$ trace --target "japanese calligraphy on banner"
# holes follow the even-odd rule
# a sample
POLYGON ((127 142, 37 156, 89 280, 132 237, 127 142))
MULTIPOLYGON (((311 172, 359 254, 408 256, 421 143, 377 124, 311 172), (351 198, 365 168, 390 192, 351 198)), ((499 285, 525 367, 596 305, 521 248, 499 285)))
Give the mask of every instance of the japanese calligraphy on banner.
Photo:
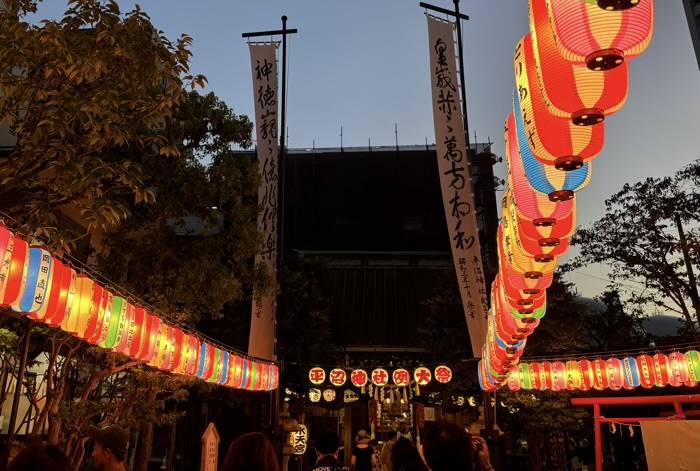
POLYGON ((482 263, 470 166, 464 131, 454 45, 454 25, 427 14, 430 48, 430 65, 435 135, 442 194, 452 251, 473 352, 475 357, 480 356, 485 341, 488 308, 482 263))
MULTIPOLYGON (((258 204, 262 207, 258 217, 258 230, 263 234, 263 243, 260 251, 255 260, 256 266, 264 263, 269 273, 276 274, 278 221, 277 209, 278 205, 278 79, 276 54, 279 43, 250 43, 250 47, 255 107, 255 123, 259 169, 261 180, 258 197, 258 204)), ((249 348, 248 352, 250 356, 267 360, 274 360, 274 341, 275 305, 274 292, 261 297, 253 295, 249 348)))

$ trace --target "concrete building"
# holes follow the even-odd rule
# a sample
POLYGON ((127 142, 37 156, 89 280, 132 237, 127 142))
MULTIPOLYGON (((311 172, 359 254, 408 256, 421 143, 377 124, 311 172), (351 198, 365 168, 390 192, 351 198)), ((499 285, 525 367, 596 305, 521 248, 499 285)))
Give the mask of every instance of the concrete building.
POLYGON ((700 68, 700 0, 683 0, 685 10, 689 26, 690 33, 697 59, 699 68, 700 68))

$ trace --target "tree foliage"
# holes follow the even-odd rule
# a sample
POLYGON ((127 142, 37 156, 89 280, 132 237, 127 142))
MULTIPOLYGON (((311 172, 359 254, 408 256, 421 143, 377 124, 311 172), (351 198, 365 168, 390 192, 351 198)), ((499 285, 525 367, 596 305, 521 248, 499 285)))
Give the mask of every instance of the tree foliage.
POLYGON ((127 217, 131 209, 122 196, 131 194, 137 202, 152 202, 155 196, 145 183, 141 166, 118 152, 128 149, 155 156, 177 156, 178 150, 161 130, 170 122, 174 110, 184 100, 183 86, 203 85, 204 77, 188 75, 191 38, 185 35, 173 42, 154 27, 146 13, 139 8, 123 14, 115 0, 72 0, 63 17, 55 21, 46 20, 37 25, 22 21, 24 14, 35 9, 36 2, 21 0, 7 0, 8 9, 0 12, 0 87, 0 122, 6 122, 17 134, 17 145, 0 168, 0 180, 4 193, 17 201, 8 211, 30 231, 50 236, 55 245, 69 249, 73 234, 57 232, 57 219, 60 209, 68 205, 76 206, 90 227, 109 229, 127 217))
POLYGON ((671 176, 662 178, 650 178, 634 184, 625 184, 622 189, 606 200, 606 214, 587 228, 578 229, 571 242, 580 249, 580 254, 567 268, 572 269, 592 264, 603 264, 611 269, 609 276, 615 289, 622 291, 627 283, 639 283, 644 289, 629 291, 629 306, 638 312, 652 305, 683 315, 689 326, 700 320, 700 306, 691 307, 691 287, 683 257, 676 220, 679 219, 687 234, 691 263, 696 271, 700 265, 700 253, 697 249, 698 231, 697 224, 700 220, 700 160, 696 160, 671 176))

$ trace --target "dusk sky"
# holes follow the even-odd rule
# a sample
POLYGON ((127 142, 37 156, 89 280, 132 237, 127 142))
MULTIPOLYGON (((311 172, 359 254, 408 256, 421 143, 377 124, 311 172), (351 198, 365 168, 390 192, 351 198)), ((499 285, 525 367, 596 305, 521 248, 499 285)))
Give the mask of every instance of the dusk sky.
MULTIPOLYGON (((242 32, 281 29, 281 15, 289 16, 288 27, 300 30, 290 40, 287 120, 291 147, 339 147, 341 126, 346 147, 373 145, 394 145, 394 123, 398 123, 398 138, 401 145, 434 143, 428 60, 427 22, 417 0, 200 0, 195 3, 182 0, 141 0, 140 5, 172 40, 184 32, 194 38, 192 72, 205 75, 210 82, 204 92, 213 91, 237 112, 254 117, 249 52, 242 32)), ((645 54, 630 63, 629 97, 624 108, 606 121, 606 144, 603 152, 593 163, 593 181, 577 195, 579 223, 585 225, 603 215, 605 199, 628 182, 632 183, 650 176, 666 176, 700 156, 700 73, 693 50, 681 0, 655 0, 655 34, 645 54)), ((476 131, 479 141, 492 140, 496 154, 503 156, 503 124, 512 108, 511 95, 514 84, 512 60, 515 45, 528 31, 527 0, 463 0, 461 10, 472 18, 464 24, 465 66, 471 135, 476 131)), ((582 274, 605 276, 601 267, 589 267, 571 276, 581 295, 598 295, 607 283, 582 274)), ((66 0, 45 0, 37 16, 56 19, 65 9, 66 0)), ((429 3, 446 8, 454 7, 450 0, 435 0, 429 3)), ((505 178, 505 162, 495 168, 498 174, 505 178)), ((135 2, 119 2, 123 10, 129 10, 135 2)))

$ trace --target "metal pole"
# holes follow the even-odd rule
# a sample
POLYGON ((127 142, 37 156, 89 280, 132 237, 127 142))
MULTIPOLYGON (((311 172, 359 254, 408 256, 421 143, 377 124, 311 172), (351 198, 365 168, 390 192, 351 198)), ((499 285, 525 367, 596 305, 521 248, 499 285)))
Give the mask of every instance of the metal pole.
POLYGON ((466 91, 466 86, 464 68, 464 64, 461 22, 459 8, 459 4, 460 0, 454 0, 456 21, 458 44, 458 49, 460 64, 460 80, 462 95, 462 107, 465 141, 467 149, 467 157, 471 164, 471 161, 469 152, 470 150, 470 143, 467 108, 466 91))
MULTIPOLYGON (((32 321, 26 318, 27 327, 24 339, 23 351, 20 360, 19 370, 17 375, 17 379, 9 423, 8 438, 8 453, 7 457, 9 458, 9 452, 12 448, 12 445, 15 435, 16 422, 19 404, 22 393, 22 386, 26 367, 32 327, 32 321)), ((3 468, 5 467, 7 463, 3 463, 3 468)))
MULTIPOLYGON (((696 315, 698 322, 700 322, 700 297, 698 293, 697 284, 692 265, 684 232, 681 220, 680 215, 676 213, 675 220, 679 234, 680 242, 688 274, 689 284, 689 293, 696 315)), ((691 323, 691 327, 695 332, 695 330, 691 323)))

